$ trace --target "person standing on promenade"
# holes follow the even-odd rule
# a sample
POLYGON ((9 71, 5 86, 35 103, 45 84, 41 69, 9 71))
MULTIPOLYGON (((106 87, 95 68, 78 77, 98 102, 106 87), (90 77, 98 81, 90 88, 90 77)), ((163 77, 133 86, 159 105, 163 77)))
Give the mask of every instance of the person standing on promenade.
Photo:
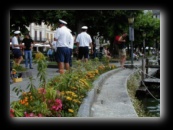
POLYGON ((70 55, 69 64, 71 68, 72 66, 72 57, 73 53, 74 41, 75 38, 72 34, 72 32, 69 28, 70 35, 71 33, 69 46, 70 55))
POLYGON ((57 42, 56 60, 57 62, 58 60, 58 65, 59 71, 62 75, 64 72, 64 67, 65 65, 65 69, 68 70, 69 70, 69 63, 70 57, 69 44, 71 36, 70 32, 69 31, 65 25, 68 25, 66 24, 68 23, 63 20, 59 20, 59 26, 57 30, 56 31, 55 35, 55 39, 57 42))
POLYGON ((50 61, 54 61, 54 49, 50 47, 49 48, 47 52, 47 56, 48 56, 50 61))
POLYGON ((87 31, 88 27, 86 26, 84 26, 80 29, 82 29, 82 32, 81 33, 77 35, 76 40, 77 46, 78 56, 78 60, 82 60, 83 56, 84 57, 84 61, 86 62, 88 61, 89 53, 89 46, 91 46, 91 53, 93 53, 93 49, 91 36, 87 33, 87 31))
POLYGON ((32 44, 34 44, 34 41, 30 38, 29 34, 25 34, 25 37, 22 41, 23 44, 24 42, 24 48, 25 62, 25 68, 28 68, 28 58, 29 60, 29 68, 32 69, 33 69, 32 64, 32 46, 33 48, 32 44))
POLYGON ((124 64, 126 60, 126 42, 125 38, 127 37, 127 33, 125 32, 121 35, 119 35, 115 36, 115 40, 114 41, 116 45, 117 43, 118 47, 119 54, 120 60, 120 64, 122 68, 126 68, 124 66, 124 64))
POLYGON ((103 48, 103 56, 107 58, 108 58, 109 62, 111 58, 111 55, 109 50, 107 46, 105 45, 103 48))
POLYGON ((15 30, 14 35, 12 39, 12 51, 16 65, 19 66, 20 64, 23 59, 22 53, 20 49, 22 46, 23 48, 23 45, 19 43, 18 39, 19 39, 21 32, 20 31, 16 31, 15 30))

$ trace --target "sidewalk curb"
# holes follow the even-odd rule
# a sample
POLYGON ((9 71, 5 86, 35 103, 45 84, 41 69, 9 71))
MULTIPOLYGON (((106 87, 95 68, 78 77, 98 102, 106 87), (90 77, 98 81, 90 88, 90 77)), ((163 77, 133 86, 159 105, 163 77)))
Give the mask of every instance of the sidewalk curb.
POLYGON ((104 83, 107 78, 116 73, 124 69, 120 68, 117 68, 117 69, 109 71, 99 76, 99 78, 95 81, 94 81, 93 85, 93 89, 92 89, 87 93, 87 97, 83 99, 83 102, 80 107, 78 112, 77 117, 91 117, 92 113, 92 106, 94 102, 95 101, 96 101, 98 95, 96 94, 99 94, 100 91, 103 83, 104 83))

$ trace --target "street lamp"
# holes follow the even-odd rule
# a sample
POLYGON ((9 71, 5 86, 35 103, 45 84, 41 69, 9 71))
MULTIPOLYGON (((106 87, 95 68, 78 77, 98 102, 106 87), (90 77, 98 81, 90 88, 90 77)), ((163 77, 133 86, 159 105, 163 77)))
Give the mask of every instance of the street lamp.
POLYGON ((155 55, 157 56, 158 47, 157 43, 157 39, 154 39, 155 45, 155 53, 156 51, 155 55))
POLYGON ((134 17, 130 17, 128 18, 129 28, 129 39, 131 42, 131 65, 133 68, 133 48, 134 34, 134 30, 133 25, 134 21, 134 17))
POLYGON ((142 63, 142 82, 145 78, 145 72, 144 74, 145 68, 145 44, 146 32, 144 30, 142 34, 143 40, 143 50, 142 63))
POLYGON ((143 31, 143 35, 142 33, 143 39, 143 54, 145 58, 145 44, 146 32, 143 31))

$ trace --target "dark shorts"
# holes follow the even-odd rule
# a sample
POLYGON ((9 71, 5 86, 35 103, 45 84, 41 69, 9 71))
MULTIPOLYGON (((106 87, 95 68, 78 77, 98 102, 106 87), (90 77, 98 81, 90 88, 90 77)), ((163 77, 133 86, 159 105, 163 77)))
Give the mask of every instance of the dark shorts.
POLYGON ((14 56, 14 58, 18 58, 22 56, 22 53, 20 49, 13 49, 12 52, 14 56))
POLYGON ((57 47, 56 57, 56 61, 59 62, 69 63, 70 57, 70 52, 68 47, 57 47))
POLYGON ((84 58, 88 58, 89 52, 89 47, 87 46, 85 47, 79 47, 79 50, 78 59, 82 59, 84 56, 84 58))

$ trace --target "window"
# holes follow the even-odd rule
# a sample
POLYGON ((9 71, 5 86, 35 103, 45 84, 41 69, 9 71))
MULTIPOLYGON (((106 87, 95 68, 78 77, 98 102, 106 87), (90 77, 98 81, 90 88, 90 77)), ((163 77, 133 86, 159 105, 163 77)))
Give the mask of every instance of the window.
POLYGON ((35 31, 35 41, 37 41, 37 31, 35 31))
POLYGON ((42 32, 40 30, 40 43, 42 40, 42 32))

